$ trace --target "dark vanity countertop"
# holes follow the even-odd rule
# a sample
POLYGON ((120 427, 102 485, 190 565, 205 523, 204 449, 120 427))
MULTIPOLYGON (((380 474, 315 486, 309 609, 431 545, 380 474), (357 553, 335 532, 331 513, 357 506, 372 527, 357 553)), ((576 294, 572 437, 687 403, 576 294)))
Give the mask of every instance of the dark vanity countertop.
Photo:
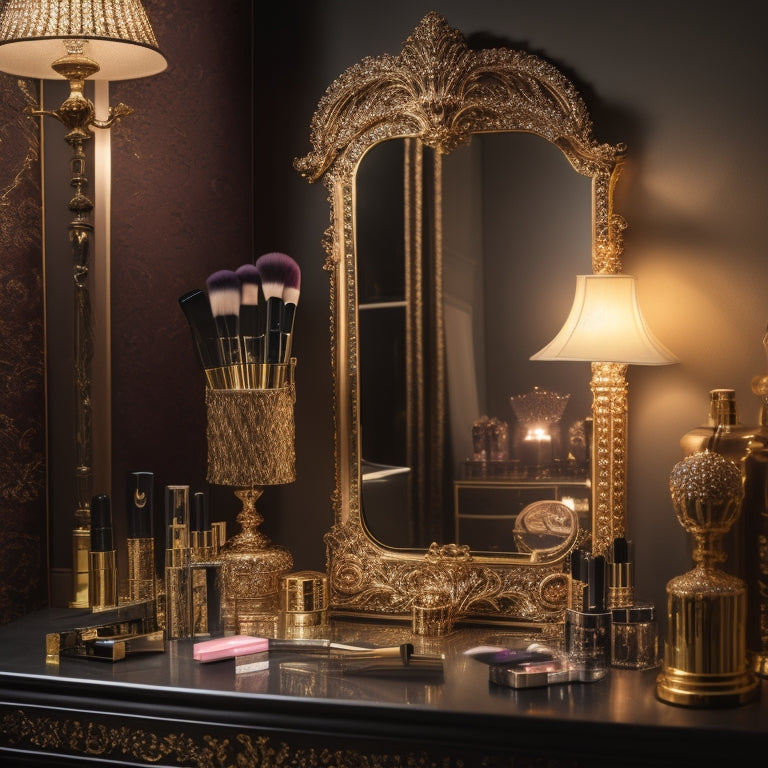
POLYGON ((233 659, 201 665, 192 658, 193 640, 169 641, 166 652, 133 657, 117 663, 63 658, 58 665, 45 663, 45 634, 78 625, 77 620, 88 612, 45 610, 0 628, 0 696, 4 706, 63 708, 99 712, 112 711, 125 716, 179 719, 245 728, 253 726, 332 734, 337 739, 396 738, 423 747, 489 752, 504 751, 513 740, 516 749, 535 749, 538 744, 572 755, 603 756, 609 765, 653 763, 657 765, 716 764, 739 752, 768 748, 768 681, 762 681, 761 700, 738 707, 703 709, 670 706, 655 697, 656 670, 636 671, 614 669, 601 681, 516 690, 490 684, 487 666, 462 654, 466 648, 484 643, 519 645, 522 640, 506 629, 461 629, 444 638, 413 637, 408 626, 336 622, 333 629, 334 639, 390 645, 413 641, 417 653, 445 653, 445 673, 442 679, 419 678, 395 679, 315 673, 311 664, 305 673, 283 672, 277 667, 286 654, 275 657, 268 670, 236 675, 233 659))

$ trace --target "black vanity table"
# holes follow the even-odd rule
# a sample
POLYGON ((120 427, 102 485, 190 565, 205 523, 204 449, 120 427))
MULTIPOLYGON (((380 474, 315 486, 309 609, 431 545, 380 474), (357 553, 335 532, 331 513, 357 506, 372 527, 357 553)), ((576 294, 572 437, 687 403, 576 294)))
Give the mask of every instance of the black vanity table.
POLYGON ((446 654, 443 677, 379 678, 310 672, 280 672, 278 656, 265 670, 236 675, 233 659, 203 665, 193 660, 193 640, 170 641, 165 652, 131 657, 117 663, 62 657, 58 665, 45 662, 45 634, 75 625, 87 612, 49 609, 0 628, 0 766, 153 765, 213 768, 236 766, 553 766, 684 766, 765 764, 768 748, 768 685, 762 681, 762 700, 733 709, 690 709, 666 705, 655 698, 656 670, 638 672, 613 669, 603 681, 518 690, 490 685, 487 666, 461 653, 475 644, 520 641, 509 628, 462 628, 443 638, 413 637, 407 624, 337 621, 332 628, 333 639, 389 645, 412 641, 417 652, 446 654))

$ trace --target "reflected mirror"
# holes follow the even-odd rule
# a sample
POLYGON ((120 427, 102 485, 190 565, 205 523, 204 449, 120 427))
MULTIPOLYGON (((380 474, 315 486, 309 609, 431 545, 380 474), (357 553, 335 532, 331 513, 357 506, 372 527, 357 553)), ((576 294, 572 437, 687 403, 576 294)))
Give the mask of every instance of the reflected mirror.
MULTIPOLYGON (((527 359, 557 333, 571 302, 577 272, 619 272, 624 220, 613 212, 613 193, 625 148, 596 142, 587 108, 571 82, 554 65, 530 53, 506 48, 470 50, 461 34, 435 12, 425 15, 398 54, 364 58, 331 84, 319 103, 310 127, 311 152, 294 165, 310 181, 322 180, 330 198, 330 222, 324 242, 330 279, 336 466, 333 528, 326 534, 331 612, 337 615, 409 618, 417 605, 433 602, 449 606, 452 620, 538 625, 562 621, 568 597, 567 554, 576 543, 587 540, 598 555, 624 530, 623 487, 626 367, 593 363, 590 396, 583 364, 532 363, 527 359), (591 421, 591 456, 581 456, 583 476, 557 477, 573 482, 588 509, 574 510, 573 495, 553 487, 553 452, 546 461, 527 460, 525 477, 517 475, 515 455, 494 463, 506 473, 500 478, 483 475, 476 452, 474 422, 487 417, 513 423, 511 397, 566 399, 560 426, 591 421), (483 528, 503 509, 505 540, 483 528), (547 464, 551 476, 529 475, 530 465, 547 464)), ((509 443, 524 440, 516 426, 509 443)), ((568 463, 568 449, 558 452, 559 461, 568 463)))

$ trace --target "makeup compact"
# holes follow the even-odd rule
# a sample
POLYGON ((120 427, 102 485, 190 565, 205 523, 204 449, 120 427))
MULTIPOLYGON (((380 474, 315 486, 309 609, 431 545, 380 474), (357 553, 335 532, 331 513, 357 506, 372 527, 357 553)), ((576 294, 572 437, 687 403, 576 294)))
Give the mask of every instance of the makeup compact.
POLYGON ((568 653, 534 642, 523 649, 509 649, 479 646, 464 653, 489 666, 489 682, 501 686, 518 689, 539 687, 574 682, 593 682, 601 678, 590 666, 574 662, 568 653))

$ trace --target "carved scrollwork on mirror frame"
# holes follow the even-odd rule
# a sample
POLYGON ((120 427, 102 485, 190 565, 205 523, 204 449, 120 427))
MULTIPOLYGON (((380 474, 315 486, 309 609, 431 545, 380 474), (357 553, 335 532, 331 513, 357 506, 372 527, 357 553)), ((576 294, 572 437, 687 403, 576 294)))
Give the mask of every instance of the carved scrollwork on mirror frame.
MULTIPOLYGON (((355 206, 355 178, 358 165, 371 147, 390 138, 413 138, 443 155, 468 142, 478 133, 523 132, 538 135, 559 148, 576 171, 592 180, 592 268, 595 273, 620 272, 625 221, 613 211, 613 194, 625 153, 624 145, 599 144, 593 137, 591 118, 577 89, 554 65, 533 54, 509 48, 470 49, 461 33, 447 25, 445 18, 433 12, 425 16, 405 42, 401 54, 364 58, 333 81, 320 101, 310 126, 311 153, 294 161, 295 168, 310 182, 322 179, 330 196, 331 222, 324 239, 331 297, 331 350, 335 389, 336 480, 333 501, 336 522, 326 536, 331 610, 338 614, 395 617, 409 617, 415 600, 449 603, 454 619, 469 621, 506 621, 535 625, 561 621, 566 604, 568 580, 565 572, 566 552, 554 560, 523 562, 518 558, 474 553, 465 546, 435 544, 427 550, 400 550, 382 546, 367 533, 361 509, 355 206)), ((610 540, 624 533, 625 400, 626 396, 625 367, 593 364, 592 550, 605 553, 610 540)))

